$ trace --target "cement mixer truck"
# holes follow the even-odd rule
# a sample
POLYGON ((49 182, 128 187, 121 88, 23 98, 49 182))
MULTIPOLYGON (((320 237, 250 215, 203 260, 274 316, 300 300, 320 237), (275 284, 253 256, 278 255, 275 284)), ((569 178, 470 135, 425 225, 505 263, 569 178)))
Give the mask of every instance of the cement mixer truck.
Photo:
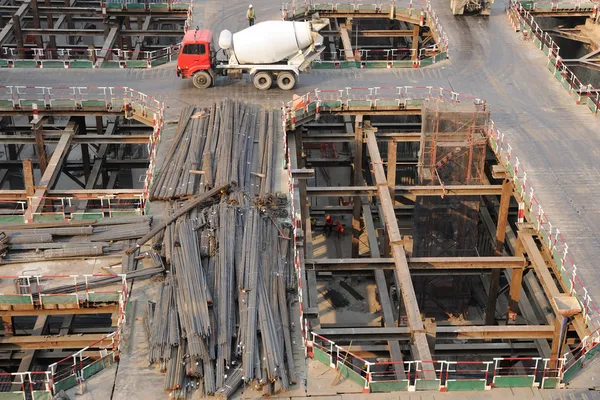
POLYGON ((306 71, 312 62, 324 50, 323 39, 317 32, 328 25, 330 20, 317 18, 310 21, 303 22, 283 21, 267 21, 259 23, 233 34, 228 29, 221 32, 218 42, 220 49, 216 49, 212 41, 212 32, 208 30, 190 30, 184 35, 177 63, 177 75, 183 79, 191 78, 195 87, 203 90, 213 85, 217 76, 225 76, 231 79, 240 79, 247 73, 257 90, 270 90, 274 80, 281 90, 291 90, 295 85, 300 72, 306 71))

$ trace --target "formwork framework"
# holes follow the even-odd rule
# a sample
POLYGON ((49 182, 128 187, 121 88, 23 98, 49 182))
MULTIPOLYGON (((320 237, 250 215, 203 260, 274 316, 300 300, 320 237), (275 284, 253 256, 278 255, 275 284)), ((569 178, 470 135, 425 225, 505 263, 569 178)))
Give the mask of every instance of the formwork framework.
MULTIPOLYGON (((494 387, 558 387, 579 369, 584 358, 597 352, 599 313, 578 278, 563 241, 547 219, 520 164, 506 140, 491 121, 485 102, 438 88, 395 87, 313 92, 289 104, 284 112, 296 235, 296 266, 300 281, 303 330, 309 354, 362 386, 364 391, 419 390, 484 390, 494 387), (471 212, 452 206, 452 213, 442 212, 443 218, 457 225, 475 219, 476 228, 473 256, 415 254, 415 232, 424 228, 416 225, 419 199, 431 199, 430 208, 439 212, 453 200, 478 206, 465 207, 471 212), (486 151, 496 155, 478 168, 479 174, 442 174, 449 153, 426 157, 427 141, 451 144, 459 154, 476 154, 482 138, 486 151), (375 324, 344 319, 348 299, 364 297, 361 281, 376 286, 378 306, 375 324), (324 215, 332 215, 351 229, 348 235, 324 237, 324 215), (420 175, 434 168, 437 180, 423 181, 420 175), (458 129, 449 121, 454 113, 457 121, 470 121, 458 129), (443 302, 444 295, 457 301, 443 302)), ((427 227, 440 238, 445 231, 434 224, 427 227)), ((458 160, 455 172, 470 164, 458 160)))
POLYGON ((547 68, 567 91, 570 96, 574 98, 577 104, 585 104, 596 116, 600 109, 600 88, 596 87, 588 80, 585 84, 577 75, 576 69, 581 67, 588 68, 592 71, 598 70, 598 53, 600 49, 596 49, 577 59, 566 59, 562 56, 566 51, 560 51, 560 47, 549 33, 541 28, 536 21, 534 15, 557 17, 588 17, 593 27, 594 21, 598 22, 598 4, 593 2, 589 3, 584 2, 575 4, 568 2, 561 2, 549 4, 540 2, 520 2, 511 0, 506 13, 515 32, 520 32, 525 38, 533 40, 534 44, 548 56, 547 68))
POLYGON ((2 143, 6 150, 0 164, 1 185, 0 194, 4 222, 24 222, 100 218, 144 214, 156 158, 156 150, 162 128, 164 107, 160 102, 127 88, 101 88, 2 87, 5 96, 0 105, 0 115, 2 119, 2 143))
POLYGON ((113 275, 116 284, 96 290, 88 289, 88 285, 99 277, 92 275, 37 276, 25 275, 21 276, 2 276, 4 293, 0 295, 0 314, 3 324, 3 334, 0 340, 0 350, 4 356, 1 361, 0 393, 11 392, 11 398, 50 398, 62 390, 66 390, 117 362, 122 329, 125 322, 125 307, 127 303, 128 289, 124 275, 113 275), (77 353, 68 349, 81 348, 77 353), (12 288, 5 286, 12 282, 12 288))
POLYGON ((302 2, 297 0, 283 5, 282 15, 285 20, 302 20, 309 19, 315 14, 330 19, 330 28, 319 32, 325 39, 325 49, 320 59, 313 63, 313 68, 397 68, 426 66, 448 58, 448 40, 429 2, 416 3, 410 2, 383 1, 376 4, 361 4, 352 1, 327 3, 309 0, 302 2))
POLYGON ((4 27, 0 33, 0 67, 67 68, 146 68, 166 63, 177 56, 180 41, 191 22, 192 4, 188 2, 172 1, 156 1, 131 3, 126 1, 106 2, 76 0, 64 2, 47 0, 43 3, 37 1, 13 2, 0 5, 0 19, 0 26, 4 27))

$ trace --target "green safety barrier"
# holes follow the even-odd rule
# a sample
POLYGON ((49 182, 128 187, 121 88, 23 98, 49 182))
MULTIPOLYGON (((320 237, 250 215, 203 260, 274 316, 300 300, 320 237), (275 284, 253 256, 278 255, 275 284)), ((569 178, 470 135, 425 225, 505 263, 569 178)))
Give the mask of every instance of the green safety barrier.
POLYGON ((547 377, 542 380, 541 387, 541 389, 555 389, 559 386, 560 382, 560 378, 554 377, 547 377))
POLYGON ((388 392, 399 391, 408 391, 409 385, 409 380, 401 380, 399 381, 374 381, 370 382, 370 391, 374 393, 388 392))
POLYGON ((88 301, 93 302, 118 302, 120 297, 120 293, 88 293, 88 301))
POLYGON ((93 68, 94 66, 93 62, 88 60, 71 60, 69 64, 70 68, 93 68))
POLYGON ((127 4, 125 5, 125 9, 145 9, 145 4, 143 3, 130 3, 132 4, 127 4))
POLYGON ((36 68, 38 64, 36 60, 14 60, 13 63, 13 67, 16 68, 36 68))
POLYGON ((108 3, 107 5, 106 3, 106 8, 109 9, 122 9, 122 4, 118 3, 108 3))
POLYGON ((3 294, 1 295, 0 296, 0 304, 19 305, 26 304, 33 305, 32 296, 28 294, 24 294, 20 295, 17 294, 13 295, 7 295, 3 294))
POLYGON ((126 61, 126 68, 147 68, 148 66, 148 64, 146 60, 129 60, 131 61, 126 61))
POLYGON ((50 103, 51 107, 68 108, 76 108, 77 106, 76 101, 74 100, 51 100, 50 103))
POLYGON ((563 382, 567 383, 579 372, 585 363, 587 361, 591 360, 600 350, 600 343, 591 349, 581 357, 563 373, 563 382))
POLYGON ((3 67, 7 67, 8 65, 8 60, 6 59, 0 59, 0 68, 3 67))
POLYGON ((121 65, 119 61, 114 61, 108 60, 101 63, 100 68, 104 69, 108 68, 117 69, 121 68, 121 65))
POLYGON ((62 390, 67 390, 76 386, 78 382, 77 379, 76 375, 73 374, 66 378, 60 381, 54 383, 54 392, 57 393, 61 391, 62 390))
POLYGON ((44 108, 45 106, 45 102, 42 100, 22 100, 20 103, 21 107, 32 107, 33 104, 37 104, 38 108, 44 108))
POLYGON ((109 367, 114 364, 114 352, 102 358, 87 366, 82 369, 82 375, 84 380, 109 367))
POLYGON ((366 384, 366 379, 358 373, 344 364, 340 361, 337 362, 338 370, 342 378, 351 380, 359 385, 364 388, 366 384))
POLYGON ((173 11, 174 10, 188 10, 189 8, 189 4, 183 3, 176 3, 171 5, 173 11))
POLYGON ((313 358, 318 361, 329 367, 331 364, 331 359, 330 355, 326 352, 317 347, 313 347, 313 358))
POLYGON ((52 400, 53 397, 51 392, 47 391, 39 391, 35 390, 37 391, 32 391, 32 396, 33 400, 52 400))
POLYGON ((25 398, 25 393, 22 391, 15 391, 13 392, 0 392, 0 400, 24 400, 25 398))
POLYGON ((424 379, 416 379, 415 382, 415 388, 417 391, 434 390, 439 390, 440 386, 441 386, 441 380, 439 379, 428 380, 424 379))
POLYGON ((65 68, 65 64, 63 61, 57 60, 43 60, 42 63, 42 68, 65 68))
POLYGON ((483 379, 467 379, 463 380, 446 380, 446 391, 485 391, 486 385, 486 381, 483 379))
POLYGON ((597 113, 599 109, 599 108, 594 102, 592 98, 588 97, 586 101, 588 107, 593 113, 597 113))
POLYGON ((533 376, 495 376, 493 382, 494 388, 501 388, 524 387, 533 387, 534 382, 536 378, 533 376))
POLYGON ((163 57, 162 57, 152 60, 150 64, 152 67, 156 66, 163 65, 169 62, 169 56, 165 56, 163 57))
POLYGON ((150 6, 150 10, 153 11, 168 11, 169 7, 169 5, 165 3, 161 3, 155 4, 151 3, 150 6))
POLYGON ((106 102, 102 100, 82 100, 81 105, 82 103, 82 107, 93 107, 91 108, 105 107, 107 106, 106 102))
MULTIPOLYGON (((0 222, 5 224, 18 223, 24 223, 24 216, 20 215, 13 215, 15 216, 10 215, 6 215, 4 216, 0 216, 0 222)), ((0 108, 2 108, 2 106, 0 103, 0 108)))
POLYGON ((40 297, 41 303, 44 305, 56 305, 73 304, 78 305, 78 298, 76 294, 62 295, 43 295, 43 293, 40 297))

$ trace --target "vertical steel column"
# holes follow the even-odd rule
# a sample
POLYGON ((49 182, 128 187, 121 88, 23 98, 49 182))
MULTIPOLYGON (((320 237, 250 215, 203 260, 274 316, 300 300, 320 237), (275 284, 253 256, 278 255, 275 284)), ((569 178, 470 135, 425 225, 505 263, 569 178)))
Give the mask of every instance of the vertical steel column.
POLYGON ((13 22, 13 26, 15 38, 17 46, 18 53, 18 57, 22 59, 25 57, 24 48, 24 43, 21 29, 21 25, 19 16, 15 14, 12 18, 13 22))
MULTIPOLYGON (((504 179, 502 186, 502 192, 500 202, 496 232, 495 255, 502 255, 503 253, 506 231, 510 199, 512 195, 512 184, 509 179, 504 179)), ((499 287, 499 282, 501 270, 495 268, 492 272, 488 294, 488 300, 485 320, 487 325, 495 325, 495 317, 496 305, 499 287)))
MULTIPOLYGON (((363 160, 363 115, 360 114, 355 116, 354 136, 355 134, 355 149, 353 171, 353 184, 356 186, 363 186, 363 180, 362 166, 363 160)), ((358 257, 359 251, 361 227, 361 199, 359 195, 353 197, 353 208, 352 231, 353 235, 352 240, 352 257, 358 257)))

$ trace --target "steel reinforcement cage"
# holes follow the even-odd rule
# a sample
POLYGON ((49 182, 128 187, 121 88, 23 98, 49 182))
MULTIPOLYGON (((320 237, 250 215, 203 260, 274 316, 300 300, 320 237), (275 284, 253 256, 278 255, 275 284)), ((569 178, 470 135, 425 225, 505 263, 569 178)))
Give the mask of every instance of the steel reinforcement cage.
MULTIPOLYGON (((541 29, 528 9, 535 5, 526 6, 527 2, 522 3, 514 0, 510 0, 509 5, 506 10, 507 15, 512 26, 515 32, 521 32, 526 38, 533 34, 533 41, 537 47, 547 55, 547 68, 573 99, 574 98, 577 104, 584 102, 593 114, 597 116, 600 110, 600 88, 595 88, 590 84, 584 86, 570 68, 565 66, 559 53, 560 48, 548 33, 541 29)), ((597 14, 599 5, 597 3, 594 9, 594 14, 597 14)), ((569 4, 573 5, 573 3, 564 3, 569 4)))
POLYGON ((327 2, 315 0, 294 0, 282 4, 282 20, 292 20, 304 15, 326 11, 361 12, 372 12, 384 14, 389 14, 394 11, 420 20, 420 26, 429 26, 435 39, 435 44, 418 50, 418 57, 414 60, 397 59, 401 55, 408 54, 412 56, 413 49, 398 49, 394 48, 373 50, 359 50, 361 60, 353 61, 347 61, 343 59, 322 61, 318 60, 312 62, 312 67, 316 69, 361 68, 399 68, 422 67, 434 64, 448 58, 449 54, 448 38, 429 0, 405 0, 400 1, 392 0, 378 0, 374 3, 361 3, 356 0, 347 0, 327 2))
POLYGON ((362 385, 365 392, 408 390, 485 390, 495 387, 536 387, 548 389, 561 387, 600 350, 600 311, 577 274, 577 268, 568 246, 558 228, 552 224, 535 195, 534 189, 521 162, 506 137, 491 120, 486 135, 489 146, 514 183, 516 196, 519 201, 518 222, 531 221, 543 240, 542 245, 548 249, 569 291, 580 303, 584 318, 591 332, 590 336, 584 337, 576 348, 557 359, 531 358, 508 359, 500 358, 484 361, 417 360, 402 363, 408 378, 404 380, 389 379, 389 373, 379 371, 382 365, 391 366, 396 363, 372 363, 353 355, 360 365, 339 362, 339 351, 348 354, 352 353, 328 339, 309 331, 303 314, 302 289, 303 254, 302 247, 297 245, 298 235, 302 228, 298 190, 295 185, 291 170, 291 158, 287 143, 287 131, 296 129, 297 124, 319 119, 321 113, 327 112, 393 110, 419 109, 424 102, 445 101, 454 103, 471 102, 480 106, 486 104, 483 100, 438 87, 426 86, 403 86, 397 87, 349 88, 337 90, 314 90, 282 106, 282 130, 292 208, 294 262, 297 275, 301 331, 306 354, 330 367, 339 369, 344 376, 362 385), (424 365, 434 365, 436 379, 430 382, 422 378, 424 365), (503 361, 522 364, 515 370, 503 365, 503 361))
MULTIPOLYGON (((164 103, 154 98, 127 87, 74 87, 14 86, 0 86, 0 112, 21 112, 36 115, 40 110, 49 111, 55 110, 66 111, 112 112, 118 114, 122 113, 125 118, 137 120, 153 128, 148 145, 148 165, 144 179, 143 189, 138 193, 134 193, 128 198, 113 196, 97 196, 86 198, 44 196, 44 200, 54 200, 61 203, 60 207, 35 213, 35 220, 77 219, 101 218, 128 215, 145 215, 148 204, 149 190, 151 186, 156 165, 157 150, 164 124, 164 103), (97 203, 97 210, 92 212, 81 212, 73 211, 79 201, 89 201, 97 203)), ((35 196, 29 196, 26 201, 18 200, 1 200, 0 205, 9 205, 14 208, 11 221, 4 216, 4 222, 24 222, 27 206, 34 200, 35 196)))

